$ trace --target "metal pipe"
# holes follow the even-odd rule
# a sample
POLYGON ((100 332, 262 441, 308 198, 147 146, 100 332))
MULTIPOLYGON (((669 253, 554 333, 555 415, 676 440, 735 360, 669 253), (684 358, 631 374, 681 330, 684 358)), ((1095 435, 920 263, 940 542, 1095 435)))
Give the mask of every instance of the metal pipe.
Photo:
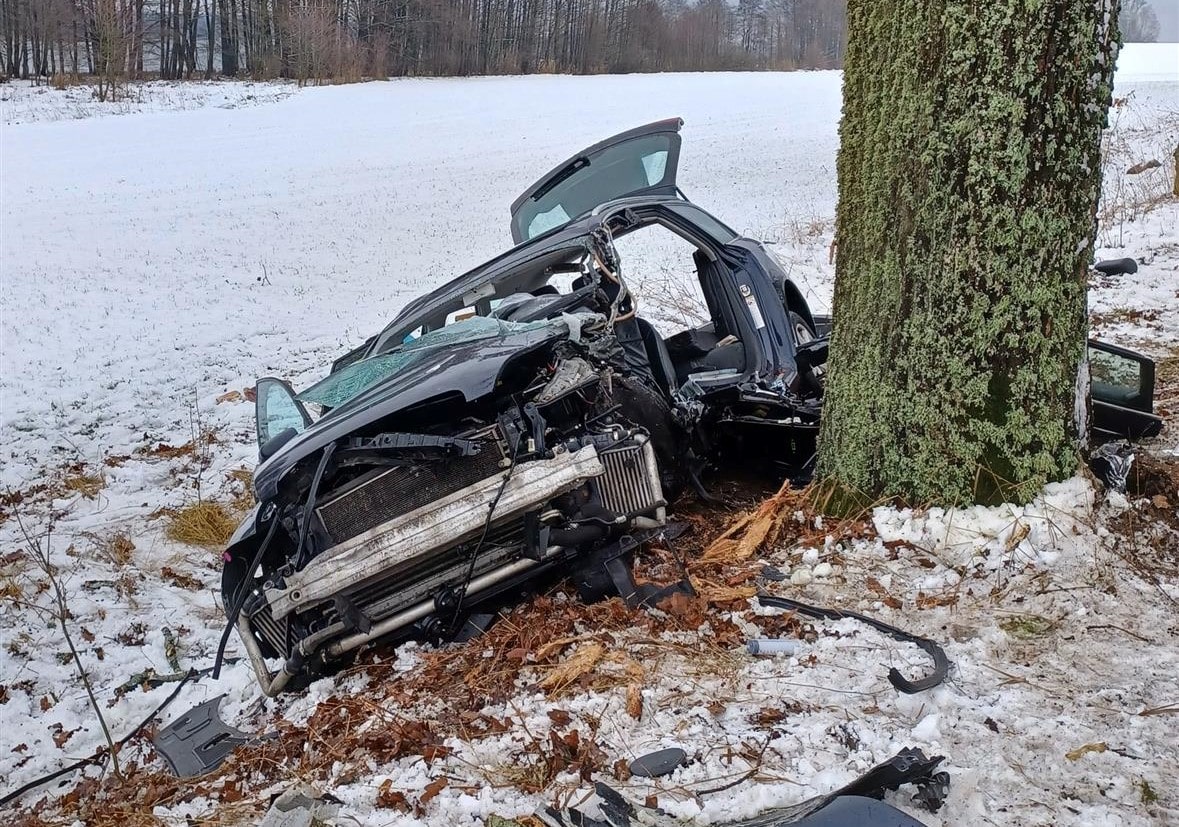
MULTIPOLYGON (((335 641, 326 647, 326 657, 333 658, 405 626, 430 614, 435 610, 433 600, 427 600, 374 624, 368 632, 354 634, 335 641)), ((523 558, 473 579, 466 590, 466 595, 473 595, 517 574, 521 573, 544 562, 523 558)))
POLYGON ((752 639, 747 642, 748 653, 752 655, 771 655, 778 654, 793 655, 797 653, 801 647, 800 641, 792 639, 752 639))

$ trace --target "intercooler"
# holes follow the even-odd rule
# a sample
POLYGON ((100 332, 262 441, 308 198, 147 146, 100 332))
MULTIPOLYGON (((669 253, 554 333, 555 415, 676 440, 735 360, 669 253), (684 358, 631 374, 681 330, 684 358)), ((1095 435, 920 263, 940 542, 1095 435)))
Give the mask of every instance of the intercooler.
POLYGON ((622 447, 605 450, 599 455, 605 472, 597 481, 604 507, 618 515, 629 517, 649 512, 654 508, 665 504, 653 445, 647 436, 637 436, 622 447))

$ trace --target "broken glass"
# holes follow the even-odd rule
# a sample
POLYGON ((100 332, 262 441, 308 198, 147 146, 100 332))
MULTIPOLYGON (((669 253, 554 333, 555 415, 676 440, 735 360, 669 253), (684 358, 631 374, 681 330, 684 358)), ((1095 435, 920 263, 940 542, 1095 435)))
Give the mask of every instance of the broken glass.
POLYGON ((505 338, 512 335, 565 324, 560 320, 521 323, 477 316, 461 320, 403 343, 396 350, 351 363, 297 395, 300 402, 320 404, 328 408, 338 407, 384 379, 397 373, 417 361, 422 355, 438 348, 475 341, 505 338))

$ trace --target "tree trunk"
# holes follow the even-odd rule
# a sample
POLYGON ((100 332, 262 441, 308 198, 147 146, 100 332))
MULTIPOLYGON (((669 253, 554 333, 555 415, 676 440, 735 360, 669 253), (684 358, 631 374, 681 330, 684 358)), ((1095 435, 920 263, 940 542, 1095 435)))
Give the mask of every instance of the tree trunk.
POLYGON ((1100 140, 1108 109, 1117 39, 1116 0, 992 0, 986 4, 929 0, 850 0, 839 158, 835 319, 820 441, 819 472, 838 494, 866 500, 895 495, 920 504, 1027 500, 1048 481, 1066 478, 1077 469, 1077 446, 1087 430, 1086 286, 1095 235, 1095 211, 1100 185, 1100 140))

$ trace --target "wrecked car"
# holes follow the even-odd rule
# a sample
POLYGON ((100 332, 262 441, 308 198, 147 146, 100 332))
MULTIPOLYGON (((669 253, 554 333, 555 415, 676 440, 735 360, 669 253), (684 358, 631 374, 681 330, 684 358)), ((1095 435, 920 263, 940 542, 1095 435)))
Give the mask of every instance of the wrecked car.
MULTIPOLYGON (((765 459, 782 475, 805 479, 814 460, 830 319, 812 314, 800 291, 760 243, 743 237, 684 196, 677 183, 681 120, 669 119, 631 130, 596 144, 553 169, 512 203, 512 249, 408 304, 383 330, 333 364, 327 377, 298 393, 275 377, 258 380, 256 405, 260 461, 253 478, 258 505, 234 535, 225 553, 222 591, 230 628, 237 628, 265 692, 274 695, 377 639, 449 640, 477 629, 483 608, 545 573, 570 578, 585 598, 617 592, 634 602, 655 597, 630 580, 630 557, 638 545, 664 528, 668 503, 686 486, 704 493, 699 476, 709 463, 765 459), (641 299, 631 293, 615 240, 657 225, 688 241, 709 321, 664 338, 645 317, 641 299)), ((1125 436, 1151 431, 1152 364, 1136 354, 1100 345, 1109 364, 1109 388, 1093 383, 1097 426, 1125 436)))

